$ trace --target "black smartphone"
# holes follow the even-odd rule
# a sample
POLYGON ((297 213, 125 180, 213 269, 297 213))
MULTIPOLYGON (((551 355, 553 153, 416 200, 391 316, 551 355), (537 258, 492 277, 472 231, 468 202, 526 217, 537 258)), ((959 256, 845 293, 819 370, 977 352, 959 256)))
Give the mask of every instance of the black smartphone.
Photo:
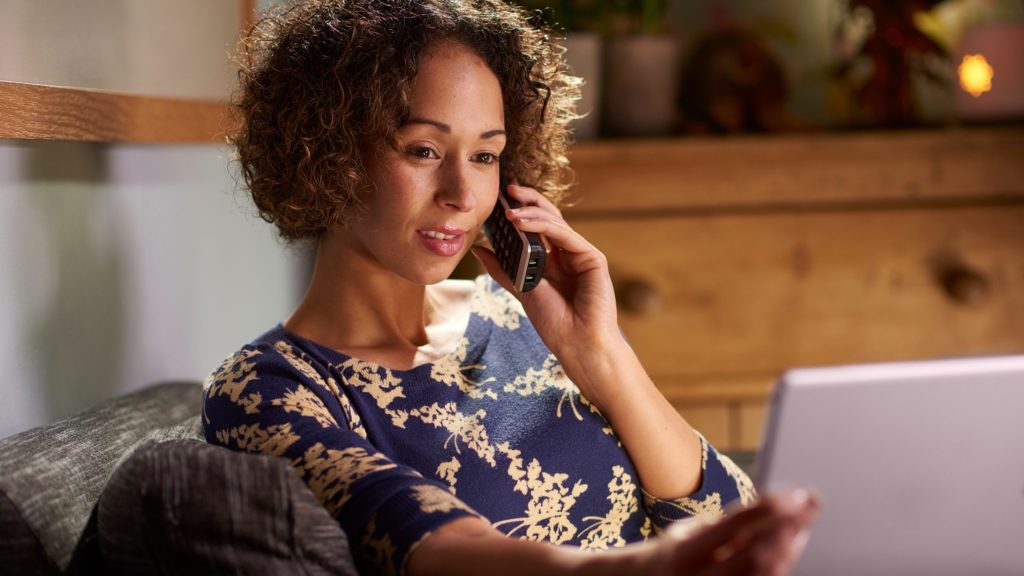
POLYGON ((538 285, 542 277, 546 260, 546 252, 540 234, 520 231, 506 216, 505 211, 511 208, 519 208, 521 204, 506 194, 507 181, 503 175, 500 183, 498 199, 492 212, 484 224, 484 231, 503 269, 512 281, 516 290, 522 293, 530 291, 538 285))

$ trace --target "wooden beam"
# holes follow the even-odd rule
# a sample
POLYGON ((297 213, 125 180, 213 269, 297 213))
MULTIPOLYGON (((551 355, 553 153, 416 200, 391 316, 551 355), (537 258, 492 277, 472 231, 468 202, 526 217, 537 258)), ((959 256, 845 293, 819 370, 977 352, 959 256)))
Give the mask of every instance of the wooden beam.
POLYGON ((229 107, 225 102, 181 99, 117 93, 97 90, 0 81, 0 139, 11 139, 89 141, 94 142, 177 143, 219 144, 225 142, 225 134, 231 125, 228 117, 229 107))
POLYGON ((579 184, 575 197, 577 204, 566 213, 578 217, 602 217, 627 212, 657 216, 731 212, 754 213, 779 211, 889 207, 964 202, 1020 200, 1024 194, 1024 126, 966 127, 930 130, 723 137, 693 137, 658 140, 607 140, 579 142, 568 153, 579 184))

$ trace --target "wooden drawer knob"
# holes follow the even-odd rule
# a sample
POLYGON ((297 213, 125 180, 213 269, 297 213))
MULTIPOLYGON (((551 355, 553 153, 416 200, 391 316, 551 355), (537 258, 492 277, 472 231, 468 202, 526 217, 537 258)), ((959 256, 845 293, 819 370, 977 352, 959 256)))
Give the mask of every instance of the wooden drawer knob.
POLYGON ((656 290, 649 282, 638 279, 629 279, 616 284, 616 295, 620 308, 628 313, 639 315, 651 313, 660 307, 660 297, 656 290))
POLYGON ((963 264, 950 264, 939 271, 939 281, 946 295, 952 300, 960 304, 972 306, 979 305, 987 300, 989 292, 989 283, 986 277, 977 271, 963 264))

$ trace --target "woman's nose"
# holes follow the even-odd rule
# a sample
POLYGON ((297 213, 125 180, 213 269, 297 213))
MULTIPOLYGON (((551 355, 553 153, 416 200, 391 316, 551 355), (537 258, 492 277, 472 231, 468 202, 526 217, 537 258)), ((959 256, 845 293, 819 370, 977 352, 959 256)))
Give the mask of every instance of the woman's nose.
POLYGON ((448 167, 438 197, 438 202, 444 207, 453 208, 462 212, 468 212, 476 206, 477 200, 474 191, 483 184, 480 178, 474 179, 470 177, 470 167, 462 165, 453 165, 448 167))

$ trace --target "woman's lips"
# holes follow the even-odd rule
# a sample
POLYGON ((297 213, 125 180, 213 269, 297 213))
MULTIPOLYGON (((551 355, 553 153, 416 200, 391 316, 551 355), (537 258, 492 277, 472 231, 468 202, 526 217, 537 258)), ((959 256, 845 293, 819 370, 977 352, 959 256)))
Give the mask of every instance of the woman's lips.
POLYGON ((465 245, 466 235, 464 230, 444 227, 426 229, 417 231, 417 235, 425 247, 436 255, 444 257, 448 257, 459 254, 465 245))

